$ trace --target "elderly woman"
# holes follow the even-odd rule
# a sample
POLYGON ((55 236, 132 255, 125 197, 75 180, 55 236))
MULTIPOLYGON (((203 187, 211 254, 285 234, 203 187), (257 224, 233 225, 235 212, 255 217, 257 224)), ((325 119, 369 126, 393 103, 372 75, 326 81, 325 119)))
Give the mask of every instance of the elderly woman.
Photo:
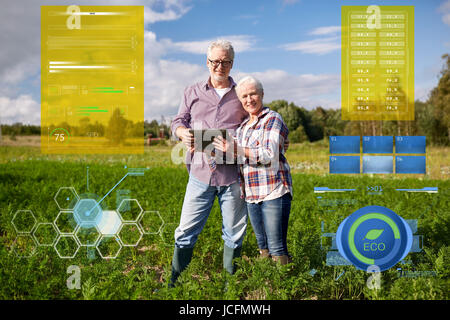
POLYGON ((267 256, 271 255, 273 259, 285 264, 289 262, 289 258, 286 239, 292 198, 292 179, 290 173, 290 168, 284 155, 284 143, 288 135, 288 130, 281 116, 268 108, 263 106, 262 101, 264 94, 262 84, 255 78, 248 76, 239 81, 236 87, 238 97, 249 117, 245 119, 237 130, 234 144, 219 137, 214 140, 215 148, 223 152, 234 152, 240 164, 241 178, 241 192, 246 201, 251 223, 256 237, 261 256, 267 256))

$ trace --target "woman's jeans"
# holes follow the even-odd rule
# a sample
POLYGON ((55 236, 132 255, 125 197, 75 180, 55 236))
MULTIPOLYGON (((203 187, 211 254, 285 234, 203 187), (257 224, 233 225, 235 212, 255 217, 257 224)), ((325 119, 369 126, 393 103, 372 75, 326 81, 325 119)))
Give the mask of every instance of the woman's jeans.
POLYGON ((287 237, 288 223, 290 212, 292 196, 289 192, 284 195, 276 199, 264 201, 255 204, 253 203, 247 203, 248 212, 253 229, 255 233, 259 249, 269 249, 269 253, 273 256, 277 256, 288 255, 287 244, 287 237))

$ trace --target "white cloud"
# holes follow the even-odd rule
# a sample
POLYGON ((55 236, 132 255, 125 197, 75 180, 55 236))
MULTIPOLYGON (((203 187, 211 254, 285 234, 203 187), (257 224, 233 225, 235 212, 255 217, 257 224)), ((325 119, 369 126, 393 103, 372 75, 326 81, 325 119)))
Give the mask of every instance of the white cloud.
POLYGON ((442 4, 439 8, 438 10, 443 11, 450 11, 450 0, 448 0, 443 3, 442 4))
POLYGON ((303 53, 308 53, 322 55, 335 51, 340 49, 341 45, 340 44, 340 37, 326 37, 328 38, 323 38, 305 41, 293 43, 288 43, 280 47, 288 51, 299 51, 303 53))
POLYGON ((442 20, 444 23, 450 26, 450 13, 443 15, 442 20))
POLYGON ((172 50, 181 51, 196 54, 206 54, 207 49, 209 44, 213 41, 219 38, 225 39, 231 42, 236 53, 252 50, 256 42, 256 38, 254 36, 246 35, 230 35, 226 36, 222 36, 214 38, 201 40, 197 41, 189 41, 177 42, 171 43, 172 50))
POLYGON ((34 75, 40 71, 40 63, 39 56, 30 56, 10 67, 6 66, 0 73, 0 83, 3 85, 15 85, 34 75))
MULTIPOLYGON (((39 36, 39 4, 68 4, 68 0, 50 0, 39 3, 29 0, 28 6, 21 3, 11 2, 5 5, 9 9, 0 13, 0 19, 5 18, 1 25, 16 26, 3 32, 3 37, 0 35, 3 46, 0 52, 0 85, 9 89, 0 90, 0 115, 2 123, 19 122, 40 124, 40 102, 28 93, 21 93, 18 89, 23 81, 29 81, 37 77, 40 61, 39 36), (27 50, 23 50, 25 42, 28 46, 27 50), (20 24, 16 23, 18 19, 24 21, 20 24)), ((209 75, 206 65, 198 65, 177 60, 167 60, 164 56, 171 52, 186 52, 196 54, 206 54, 207 44, 216 39, 205 39, 176 42, 169 39, 159 39, 153 31, 146 31, 144 35, 145 59, 145 86, 144 91, 145 119, 171 116, 176 114, 185 87, 199 81, 206 80, 209 75)), ((340 80, 339 75, 313 75, 309 74, 293 75, 281 70, 268 70, 253 74, 263 82, 266 91, 265 100, 285 99, 306 107, 314 107, 319 104, 325 107, 338 107, 340 80)), ((191 9, 186 1, 170 0, 166 1, 158 0, 130 0, 127 4, 146 4, 145 13, 145 23, 178 19, 191 9)), ((298 47, 293 49, 295 44, 288 44, 284 49, 310 51, 321 54, 335 50, 338 37, 321 39, 323 43, 321 49, 319 44, 314 48, 306 43, 297 43, 298 47)), ((221 37, 231 41, 237 53, 253 50, 258 39, 250 35, 229 35, 221 37)), ((95 4, 123 4, 118 0, 101 0, 95 4)), ((242 74, 233 68, 232 75, 237 82, 242 74)), ((91 3, 86 0, 80 0, 77 4, 81 5, 91 3)), ((315 32, 325 32, 325 30, 315 32)))
POLYGON ((160 115, 169 116, 177 114, 180 101, 185 87, 197 81, 204 80, 208 78, 208 71, 206 66, 201 66, 181 61, 172 61, 163 58, 166 53, 174 49, 174 43, 169 39, 158 40, 156 34, 150 31, 146 31, 144 35, 145 56, 144 75, 145 86, 144 91, 144 115, 145 119, 155 118, 159 119, 160 115))
MULTIPOLYGON (((0 15, 2 30, 0 34, 0 42, 2 46, 0 52, 0 116, 3 123, 8 122, 40 123, 40 103, 36 97, 32 97, 29 93, 30 89, 22 86, 25 81, 33 81, 38 78, 40 67, 40 5, 68 5, 74 2, 70 0, 21 0, 19 1, 8 1, 2 4, 0 15)), ((179 19, 191 9, 186 0, 128 0, 125 5, 144 5, 144 20, 146 24, 164 21, 179 19)), ((145 32, 145 68, 149 70, 157 70, 156 74, 163 78, 155 77, 151 80, 157 82, 165 78, 169 67, 157 62, 166 53, 172 43, 168 40, 157 41, 155 33, 145 32)), ((123 0, 97 0, 94 5, 124 5, 123 0)), ((81 6, 86 5, 93 5, 91 0, 78 0, 76 4, 81 6)), ((164 94, 168 94, 172 90, 161 90, 164 94)), ((145 102, 155 102, 151 99, 145 102)))
POLYGON ((325 27, 320 27, 313 30, 308 34, 312 35, 327 35, 339 33, 341 32, 341 26, 327 26, 325 27))
POLYGON ((149 62, 145 64, 145 88, 144 107, 145 105, 144 115, 145 119, 154 118, 158 118, 160 115, 171 116, 177 113, 183 92, 185 87, 199 81, 206 80, 209 75, 206 65, 202 66, 191 64, 182 61, 178 61, 158 60, 160 61, 149 62))
POLYGON ((450 0, 448 0, 442 4, 438 9, 438 13, 439 12, 443 14, 442 19, 442 21, 446 24, 450 26, 450 0))
MULTIPOLYGON (((2 31, 0 34, 0 42, 2 45, 0 52, 0 81, 4 81, 7 76, 7 82, 15 81, 19 81, 23 78, 16 72, 23 73, 27 73, 32 72, 39 67, 40 53, 40 5, 66 5, 74 3, 70 0, 44 0, 40 1, 30 0, 21 0, 19 1, 8 1, 3 3, 0 12, 0 19, 2 27, 2 31), (23 65, 18 69, 13 69, 19 64, 23 65), (34 65, 27 62, 31 60, 34 61, 34 65), (24 68, 24 64, 27 64, 28 68, 24 68)), ((179 19, 191 9, 186 0, 128 0, 126 5, 144 5, 144 18, 146 23, 179 19)), ((95 5, 124 5, 123 0, 97 0, 95 5)), ((92 1, 88 0, 78 0, 76 5, 92 5, 92 1)))
MULTIPOLYGON (((340 108, 340 84, 341 78, 339 74, 291 74, 282 70, 267 70, 262 72, 250 73, 262 82, 264 89, 264 101, 269 102, 274 100, 283 99, 296 104, 296 105, 311 109, 319 105, 326 108, 340 108)), ((238 72, 235 79, 237 81, 247 74, 238 72)))
POLYGON ((0 123, 7 124, 11 124, 16 122, 20 122, 32 124, 40 124, 40 103, 36 102, 30 95, 21 95, 16 98, 0 97, 0 123))
POLYGON ((186 5, 186 1, 167 0, 163 1, 161 0, 159 1, 141 1, 146 5, 144 9, 144 19, 145 23, 154 23, 160 21, 167 21, 176 20, 180 18, 188 12, 192 7, 186 5), (154 4, 159 4, 163 6, 163 11, 156 11, 150 7, 154 4))
POLYGON ((341 49, 340 40, 340 36, 338 35, 341 31, 341 26, 325 26, 316 28, 309 32, 308 35, 321 36, 329 36, 327 37, 319 38, 311 40, 289 43, 279 46, 283 49, 289 51, 298 51, 303 53, 323 55, 341 49))
POLYGON ((417 100, 424 102, 427 101, 430 93, 433 88, 433 86, 431 85, 425 86, 427 85, 416 85, 415 88, 414 99, 417 100))
MULTIPOLYGON (((181 61, 173 61, 162 59, 156 56, 150 57, 146 50, 145 77, 145 119, 154 118, 159 119, 160 115, 172 116, 177 113, 180 101, 185 87, 199 81, 207 80, 209 73, 205 65, 196 65, 181 61)), ((284 99, 309 108, 313 108, 319 105, 325 108, 340 108, 340 74, 306 74, 294 75, 282 70, 271 69, 251 74, 262 81, 265 91, 265 101, 269 102, 278 99, 284 99)), ((175 48, 182 51, 200 54, 205 54, 207 46, 214 39, 202 40, 194 44, 186 42, 177 46, 180 42, 174 43, 168 39, 158 40, 155 34, 149 31, 146 35, 146 47, 152 47, 162 55, 175 48)), ((230 39, 238 52, 252 49, 252 45, 248 45, 255 39, 247 36, 230 36, 223 38, 230 39)), ((239 70, 233 69, 231 74, 236 82, 245 75, 239 70)))

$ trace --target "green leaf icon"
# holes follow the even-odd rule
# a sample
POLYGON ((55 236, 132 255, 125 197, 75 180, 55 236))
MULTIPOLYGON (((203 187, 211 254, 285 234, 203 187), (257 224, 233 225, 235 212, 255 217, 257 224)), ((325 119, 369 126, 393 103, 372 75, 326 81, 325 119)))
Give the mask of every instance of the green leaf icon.
POLYGON ((384 229, 373 229, 369 231, 363 239, 375 240, 376 239, 383 233, 384 229))

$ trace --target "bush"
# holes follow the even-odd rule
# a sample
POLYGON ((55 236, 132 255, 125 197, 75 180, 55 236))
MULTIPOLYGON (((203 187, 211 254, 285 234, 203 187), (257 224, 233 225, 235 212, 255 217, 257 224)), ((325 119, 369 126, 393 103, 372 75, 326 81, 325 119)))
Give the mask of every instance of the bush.
POLYGON ((295 143, 299 143, 303 142, 308 141, 308 136, 306 135, 304 127, 301 124, 299 127, 292 132, 289 133, 289 138, 290 142, 295 143))

